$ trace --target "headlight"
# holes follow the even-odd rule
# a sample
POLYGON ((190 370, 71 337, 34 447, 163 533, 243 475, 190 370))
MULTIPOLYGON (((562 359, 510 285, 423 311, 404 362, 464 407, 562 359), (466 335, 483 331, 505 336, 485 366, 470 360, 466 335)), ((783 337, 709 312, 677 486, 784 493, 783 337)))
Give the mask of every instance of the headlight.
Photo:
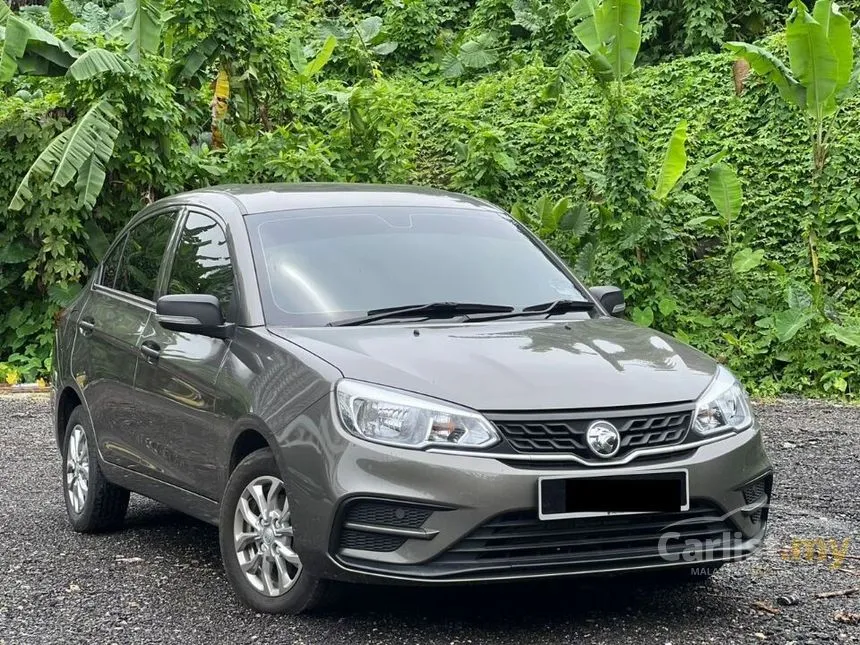
POLYGON ((444 402, 392 389, 349 380, 340 380, 335 387, 336 404, 341 422, 350 433, 371 441, 410 448, 423 448, 429 446, 445 446, 463 448, 484 448, 499 442, 498 433, 489 421, 476 412, 444 402))
POLYGON ((699 434, 705 436, 727 431, 738 431, 748 428, 754 421, 748 396, 742 386, 728 369, 719 366, 717 376, 700 398, 697 403, 693 428, 699 434))

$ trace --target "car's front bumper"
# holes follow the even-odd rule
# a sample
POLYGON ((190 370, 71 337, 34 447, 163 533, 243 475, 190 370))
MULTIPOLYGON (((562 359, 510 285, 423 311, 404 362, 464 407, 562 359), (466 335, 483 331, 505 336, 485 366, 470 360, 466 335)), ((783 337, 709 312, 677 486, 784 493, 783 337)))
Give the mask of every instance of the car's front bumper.
POLYGON ((714 562, 744 558, 758 549, 766 529, 772 467, 764 451, 758 430, 751 430, 677 454, 605 468, 572 465, 568 471, 528 464, 514 467, 495 458, 391 448, 346 437, 322 402, 282 432, 281 463, 290 482, 296 547, 307 570, 320 577, 353 581, 397 581, 434 584, 595 573, 684 566, 701 567, 714 562), (542 476, 611 470, 614 474, 635 473, 681 468, 689 471, 690 512, 667 515, 637 515, 542 521, 537 518, 537 481, 542 476))

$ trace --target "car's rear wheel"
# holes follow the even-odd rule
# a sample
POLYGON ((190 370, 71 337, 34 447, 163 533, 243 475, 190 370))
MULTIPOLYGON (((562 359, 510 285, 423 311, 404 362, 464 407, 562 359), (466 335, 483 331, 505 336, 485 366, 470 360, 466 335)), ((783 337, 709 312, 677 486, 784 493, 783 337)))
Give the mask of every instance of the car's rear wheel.
POLYGON ((74 530, 80 532, 96 532, 116 529, 121 526, 126 513, 129 500, 129 491, 113 484, 105 479, 98 462, 95 438, 84 410, 79 406, 72 412, 67 423, 62 452, 63 472, 63 488, 68 517, 74 530))
POLYGON ((256 611, 271 613, 298 613, 318 607, 325 595, 327 584, 307 572, 293 546, 294 531, 286 487, 270 449, 263 449, 250 454, 236 468, 230 478, 222 500, 219 525, 221 552, 227 576, 240 600, 256 611))

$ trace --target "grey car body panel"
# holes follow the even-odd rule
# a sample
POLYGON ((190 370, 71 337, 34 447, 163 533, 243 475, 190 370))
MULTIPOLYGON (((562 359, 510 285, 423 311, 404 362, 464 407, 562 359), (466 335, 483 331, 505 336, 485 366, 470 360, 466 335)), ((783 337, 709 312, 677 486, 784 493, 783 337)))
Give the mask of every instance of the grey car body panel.
MULTIPOLYGON (((296 446, 313 443, 315 438, 288 431, 295 419, 303 417, 304 410, 320 400, 328 400, 332 383, 341 377, 340 371, 296 345, 285 351, 285 342, 262 329, 247 329, 239 328, 217 379, 219 424, 221 463, 226 467, 235 440, 246 430, 253 430, 265 437, 274 450, 275 458, 283 469, 285 456, 296 446)), ((225 467, 222 471, 222 487, 226 485, 228 474, 225 467)), ((293 485, 306 486, 311 484, 300 479, 293 485)), ((317 451, 323 451, 324 447, 317 442, 317 451)))
POLYGON ((101 455, 108 461, 126 466, 138 466, 144 458, 135 434, 127 431, 135 425, 133 385, 137 358, 137 342, 153 310, 139 299, 125 296, 94 285, 74 324, 88 318, 95 326, 91 332, 85 332, 78 328, 74 351, 70 359, 71 370, 89 409, 93 427, 99 428, 97 442, 101 455))
POLYGON ((567 320, 516 320, 485 323, 421 325, 418 335, 414 334, 415 325, 374 325, 346 328, 276 328, 272 331, 336 365, 345 376, 412 391, 458 403, 482 411, 589 409, 693 401, 704 391, 715 375, 716 363, 703 354, 667 336, 617 319, 604 317, 567 320))
MULTIPOLYGON (((154 303, 96 286, 92 280, 61 317, 53 369, 59 420, 62 397, 73 391, 90 412, 103 468, 108 479, 208 522, 216 523, 237 440, 251 430, 267 441, 288 484, 297 550, 306 569, 321 577, 360 581, 385 580, 432 583, 439 580, 415 572, 487 518, 510 510, 535 508, 538 476, 593 468, 574 463, 562 470, 531 464, 515 467, 489 454, 458 454, 403 449, 369 443, 346 433, 332 407, 331 389, 344 376, 421 393, 484 411, 512 412, 612 408, 695 401, 712 380, 718 366, 710 358, 668 336, 608 317, 598 305, 593 313, 476 323, 437 322, 330 328, 266 328, 244 215, 249 213, 350 205, 415 205, 500 210, 480 200, 429 189, 301 184, 215 187, 169 197, 143 209, 124 230, 164 207, 180 210, 170 248, 188 210, 196 210, 214 216, 227 232, 239 297, 233 338, 222 340, 164 330, 155 319, 154 303), (446 507, 431 514, 427 527, 438 532, 432 540, 409 540, 398 550, 343 559, 333 552, 338 515, 345 501, 357 496, 425 502, 446 507), (76 328, 81 315, 107 310, 98 317, 113 321, 94 344, 76 328), (156 339, 163 351, 157 365, 149 364, 137 349, 144 339, 156 339)), ((728 510, 743 505, 742 486, 772 470, 758 432, 754 428, 689 450, 599 468, 621 472, 688 467, 691 493, 728 510)), ((168 270, 162 269, 155 297, 165 291, 168 270)), ((754 534, 752 525, 737 522, 746 538, 754 534)), ((479 575, 445 582, 501 578, 479 575)))
POLYGON ((134 401, 137 431, 142 438, 144 451, 149 456, 143 473, 210 498, 219 499, 222 491, 217 438, 216 376, 229 350, 230 341, 166 330, 151 315, 137 343, 153 343, 160 348, 159 360, 150 360, 142 356, 138 358, 134 386, 134 401))

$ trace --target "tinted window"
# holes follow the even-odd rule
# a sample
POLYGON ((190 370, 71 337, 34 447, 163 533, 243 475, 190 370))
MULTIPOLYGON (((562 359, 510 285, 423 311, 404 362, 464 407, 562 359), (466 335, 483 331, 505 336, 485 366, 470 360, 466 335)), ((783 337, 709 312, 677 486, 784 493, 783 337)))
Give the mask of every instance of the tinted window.
POLYGON ((103 266, 99 284, 113 288, 115 283, 119 263, 125 241, 125 235, 111 250, 103 261, 103 266))
POLYGON ((149 218, 136 225, 129 233, 119 270, 116 285, 118 289, 149 300, 154 300, 156 284, 165 249, 175 221, 175 213, 163 213, 149 218))
POLYGON ((379 207, 362 210, 338 208, 298 212, 257 214, 247 217, 267 319, 279 324, 319 324, 374 309, 445 301, 523 306, 561 299, 586 300, 578 288, 511 219, 492 212, 425 208, 379 207))
POLYGON ((168 289, 169 294, 207 294, 216 296, 220 301, 226 317, 232 300, 234 286, 233 273, 227 241, 224 231, 217 222, 209 217, 192 212, 185 223, 176 252, 168 289))

